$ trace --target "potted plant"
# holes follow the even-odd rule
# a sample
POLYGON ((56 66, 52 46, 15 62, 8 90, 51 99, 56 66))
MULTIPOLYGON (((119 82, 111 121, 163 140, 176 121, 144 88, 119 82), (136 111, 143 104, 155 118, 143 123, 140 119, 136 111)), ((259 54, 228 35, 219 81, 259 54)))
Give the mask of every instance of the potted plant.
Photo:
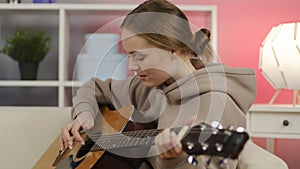
POLYGON ((47 37, 43 31, 35 33, 30 31, 27 31, 23 29, 18 29, 14 32, 12 37, 7 37, 5 40, 5 44, 3 49, 2 52, 10 57, 14 60, 18 62, 20 71, 21 79, 24 80, 36 80, 38 67, 40 62, 45 58, 50 49, 50 37, 47 37))

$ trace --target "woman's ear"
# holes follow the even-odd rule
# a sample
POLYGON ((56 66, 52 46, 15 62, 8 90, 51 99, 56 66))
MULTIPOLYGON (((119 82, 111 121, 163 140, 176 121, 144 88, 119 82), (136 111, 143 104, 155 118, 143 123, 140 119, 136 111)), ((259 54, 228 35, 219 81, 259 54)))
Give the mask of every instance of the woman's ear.
POLYGON ((189 56, 185 55, 184 52, 180 51, 181 50, 176 50, 176 51, 172 53, 175 57, 182 59, 183 61, 187 60, 191 60, 189 58, 189 56))
POLYGON ((175 56, 179 57, 181 52, 178 50, 174 51, 172 54, 175 56))

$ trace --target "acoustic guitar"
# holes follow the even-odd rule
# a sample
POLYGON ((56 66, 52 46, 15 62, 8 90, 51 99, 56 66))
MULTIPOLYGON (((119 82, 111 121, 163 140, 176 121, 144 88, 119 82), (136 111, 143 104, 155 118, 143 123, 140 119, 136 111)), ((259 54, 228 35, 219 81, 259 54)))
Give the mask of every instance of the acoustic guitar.
MULTIPOLYGON (((59 138, 50 146, 46 152, 36 164, 33 168, 38 169, 42 168, 45 169, 49 168, 64 169, 84 169, 91 168, 96 165, 103 166, 102 168, 107 168, 106 164, 110 165, 114 164, 118 161, 108 161, 114 158, 124 158, 113 154, 114 150, 124 150, 129 153, 141 148, 146 152, 154 143, 155 136, 159 134, 163 129, 150 129, 155 127, 152 122, 141 127, 136 127, 137 125, 128 120, 133 111, 133 106, 129 106, 118 110, 119 111, 112 111, 105 107, 101 110, 103 117, 101 134, 88 135, 87 133, 82 133, 82 136, 85 140, 85 146, 75 141, 72 149, 59 150, 59 138), (100 162, 102 164, 96 164, 100 162)), ((175 131, 181 139, 183 150, 189 155, 187 159, 188 162, 193 165, 197 165, 196 155, 218 156, 227 159, 237 159, 240 152, 249 138, 249 136, 244 130, 223 129, 218 126, 218 122, 211 125, 203 123, 197 126, 189 127, 185 126, 180 128, 172 128, 171 130, 175 131)), ((124 160, 120 162, 120 168, 134 168, 139 165, 143 160, 143 158, 125 158, 126 161, 132 164, 124 164, 124 160)))

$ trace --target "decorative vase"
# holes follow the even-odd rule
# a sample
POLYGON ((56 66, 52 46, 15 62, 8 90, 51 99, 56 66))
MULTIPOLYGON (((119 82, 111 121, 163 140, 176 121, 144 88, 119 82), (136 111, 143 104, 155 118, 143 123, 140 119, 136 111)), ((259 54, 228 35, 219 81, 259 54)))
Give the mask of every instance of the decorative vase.
POLYGON ((33 3, 52 3, 56 0, 33 0, 33 3))
POLYGON ((37 78, 37 72, 39 64, 40 63, 30 62, 19 62, 19 68, 20 72, 21 80, 36 80, 37 78))

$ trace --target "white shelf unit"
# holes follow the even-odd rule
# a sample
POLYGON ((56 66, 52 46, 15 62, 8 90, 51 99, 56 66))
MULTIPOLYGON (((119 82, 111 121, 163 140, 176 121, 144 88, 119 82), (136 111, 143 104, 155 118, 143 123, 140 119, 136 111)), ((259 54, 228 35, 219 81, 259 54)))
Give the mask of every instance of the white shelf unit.
MULTIPOLYGON (((57 73, 58 71, 57 79, 53 80, 40 80, 32 81, 10 80, 6 80, 0 79, 0 88, 3 87, 52 87, 57 88, 57 107, 67 107, 66 99, 70 93, 66 93, 67 88, 77 88, 81 86, 83 82, 74 81, 70 78, 72 70, 68 64, 70 64, 71 53, 72 49, 70 47, 75 42, 71 38, 75 35, 71 35, 72 23, 71 23, 74 16, 87 15, 99 12, 104 12, 105 14, 114 13, 124 16, 130 11, 135 8, 138 4, 64 4, 60 3, 46 4, 24 4, 0 4, 0 16, 4 13, 9 15, 11 12, 28 13, 33 13, 37 15, 42 12, 48 12, 58 14, 58 31, 58 44, 57 73)), ((211 25, 203 25, 208 27, 211 29, 212 37, 212 42, 215 49, 217 49, 217 7, 213 5, 178 5, 179 8, 188 13, 209 13, 208 23, 211 25)), ((0 29, 5 26, 0 23, 0 29)), ((85 21, 84 25, 89 23, 85 21)))

